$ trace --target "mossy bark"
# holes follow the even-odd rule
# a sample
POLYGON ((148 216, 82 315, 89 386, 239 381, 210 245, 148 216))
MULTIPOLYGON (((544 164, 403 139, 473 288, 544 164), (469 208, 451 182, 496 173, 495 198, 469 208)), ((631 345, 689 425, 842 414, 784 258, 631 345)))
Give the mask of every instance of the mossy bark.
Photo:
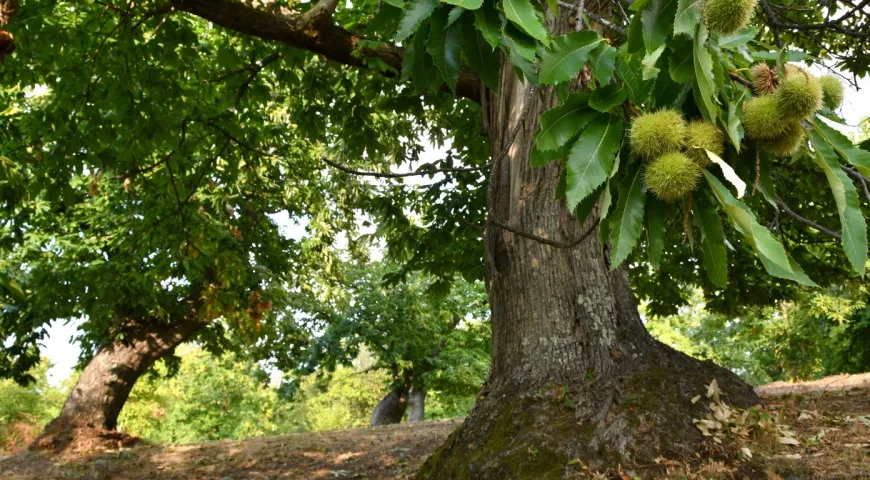
MULTIPOLYGON (((608 247, 601 245, 593 234, 574 248, 557 248, 490 225, 485 234, 486 283, 492 312, 493 344, 492 371, 469 418, 421 468, 419 479, 483 479, 562 478, 585 466, 600 471, 621 466, 643 477, 653 477, 656 457, 685 458, 697 453, 702 437, 691 421, 704 415, 703 401, 693 405, 691 398, 703 392, 715 378, 731 403, 744 407, 757 403, 755 391, 726 369, 687 357, 652 339, 644 328, 624 269, 611 270, 608 247)), ((533 90, 505 63, 498 94, 487 92, 484 103, 485 122, 490 133, 494 163, 489 205, 490 213, 499 224, 568 244, 594 225, 597 213, 593 212, 582 227, 563 200, 554 200, 562 166, 557 162, 550 167, 531 169, 529 158, 540 114, 558 103, 554 89, 533 90)), ((549 27, 556 34, 573 30, 573 12, 562 8, 549 27)), ((583 88, 583 74, 574 87, 583 88)))

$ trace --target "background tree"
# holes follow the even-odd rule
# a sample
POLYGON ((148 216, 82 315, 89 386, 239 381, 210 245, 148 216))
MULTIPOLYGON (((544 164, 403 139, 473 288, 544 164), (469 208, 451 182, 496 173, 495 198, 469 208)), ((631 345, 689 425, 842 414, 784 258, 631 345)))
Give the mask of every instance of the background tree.
POLYGON ((353 268, 348 275, 347 295, 329 317, 311 349, 311 356, 303 365, 308 373, 320 367, 329 373, 339 365, 349 365, 365 349, 375 360, 371 367, 389 372, 388 392, 375 408, 371 416, 371 425, 399 423, 405 415, 407 405, 411 405, 410 422, 423 420, 425 416, 425 399, 428 391, 451 395, 475 395, 489 370, 490 338, 486 312, 486 298, 481 284, 470 284, 461 280, 454 282, 449 294, 443 296, 427 293, 436 281, 417 274, 409 275, 405 281, 386 286, 381 285, 384 277, 390 277, 390 266, 367 265, 353 268))
MULTIPOLYGON (((133 38, 124 44, 137 56, 139 43, 163 49, 149 57, 132 57, 154 67, 173 62, 178 50, 198 45, 197 35, 177 35, 163 25, 187 25, 198 17, 225 29, 207 32, 240 44, 258 36, 266 47, 283 42, 304 60, 318 55, 334 63, 370 70, 341 77, 337 87, 319 78, 311 93, 338 92, 321 100, 300 100, 286 117, 308 126, 297 131, 325 144, 330 167, 351 175, 384 174, 390 166, 412 163, 424 126, 436 141, 450 138, 461 167, 431 165, 410 174, 457 174, 410 198, 372 199, 366 202, 393 254, 412 268, 430 269, 446 281, 482 256, 493 329, 493 370, 472 415, 420 472, 425 477, 562 476, 569 459, 580 458, 597 468, 630 463, 650 464, 662 454, 691 457, 701 436, 688 420, 703 413, 690 399, 715 378, 736 406, 755 403, 753 390, 728 371, 690 359, 651 339, 642 325, 623 264, 640 244, 651 267, 674 265, 664 251, 697 249, 679 271, 694 275, 702 264, 716 292, 735 292, 725 282, 748 271, 771 273, 770 285, 829 280, 845 266, 863 275, 868 250, 858 187, 866 184, 870 158, 819 118, 837 119, 830 106, 824 109, 814 79, 785 63, 801 54, 771 52, 746 25, 755 11, 755 2, 637 0, 627 11, 620 2, 581 6, 513 0, 454 4, 415 0, 399 5, 343 4, 331 0, 292 6, 250 4, 233 0, 176 0, 165 3, 95 5, 72 13, 68 4, 24 6, 14 21, 24 30, 42 31, 42 18, 65 18, 92 26, 96 38, 133 38), (637 143, 634 132, 641 115, 666 109, 672 119, 702 120, 718 133, 687 144, 677 121, 646 125, 656 135, 669 126, 672 142, 666 146, 637 143), (765 120, 784 129, 776 139, 754 139, 749 103, 772 105, 748 71, 758 61, 770 68, 765 88, 793 93, 765 120), (817 188, 791 189, 773 179, 799 178, 806 169, 831 186, 834 202, 820 196, 817 188), (773 235, 760 221, 770 211, 800 223, 802 236, 773 235), (402 205, 419 201, 426 215, 423 225, 410 223, 402 205), (391 92, 373 108, 365 108, 356 93, 391 92), (757 252, 761 265, 733 269, 747 250, 757 252), (325 106, 321 117, 301 114, 310 104, 325 106), (483 253, 465 243, 483 234, 483 253), (760 193, 741 201, 747 183, 760 193), (726 241, 722 218, 735 226, 726 241), (671 243, 681 230, 688 246, 671 243), (726 246, 737 245, 730 264, 726 246), (839 233, 821 222, 839 222, 839 233), (365 130, 365 124, 396 129, 365 130), (544 454, 527 459, 532 448, 544 454), (845 256, 829 247, 840 244, 845 256)), ((260 123, 239 121, 246 149, 262 161, 292 158, 264 132, 260 123)), ((42 58, 35 68, 21 64, 17 56, 26 48, 35 53, 50 34, 22 38, 15 56, 16 85, 32 82, 27 71, 59 66, 42 58)), ((185 129, 168 129, 173 145, 185 129)), ((81 74, 78 92, 95 77, 81 74)), ((394 186, 382 189, 397 196, 407 188, 394 186)), ((463 273, 472 277, 482 271, 468 267, 463 273)), ((69 112, 70 102, 58 102, 58 109, 69 112)), ((47 28, 61 37, 67 30, 47 28)), ((124 78, 125 68, 110 77, 124 78)), ((280 81, 268 91, 280 92, 280 81)))

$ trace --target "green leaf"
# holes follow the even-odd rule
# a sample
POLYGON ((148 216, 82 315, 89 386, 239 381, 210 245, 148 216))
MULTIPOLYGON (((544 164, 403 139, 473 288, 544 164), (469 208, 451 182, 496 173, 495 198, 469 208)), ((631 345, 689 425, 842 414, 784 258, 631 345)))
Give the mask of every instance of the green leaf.
POLYGON ((648 5, 641 13, 643 28, 643 38, 647 53, 654 52, 664 45, 669 33, 672 29, 677 7, 677 0, 651 0, 648 5))
POLYGON ((695 218, 701 232, 701 245, 704 266, 712 283, 719 287, 724 288, 727 283, 727 254, 724 234, 717 210, 704 193, 695 196, 695 218))
POLYGON ((867 241, 866 224, 862 214, 857 190, 849 177, 841 168, 838 157, 825 138, 815 129, 810 133, 815 152, 814 159, 825 174, 836 202, 841 225, 841 242, 845 253, 855 271, 864 276, 867 257, 867 241))
POLYGON ((575 209, 575 214, 581 224, 584 223, 588 216, 597 204, 601 196, 603 189, 603 185, 595 190, 592 194, 586 197, 575 209))
MULTIPOLYGON (((810 57, 808 54, 802 51, 787 50, 783 51, 784 55, 784 60, 788 62, 795 62, 804 60, 810 57)), ((755 51, 751 53, 755 59, 762 60, 768 60, 770 61, 779 60, 780 56, 780 53, 775 51, 755 51)))
MULTIPOLYGON (((413 53, 410 59, 405 59, 410 62, 410 75, 413 79, 415 89, 417 93, 423 93, 429 90, 429 86, 432 81, 426 73, 428 69, 432 65, 428 58, 426 50, 426 40, 428 36, 429 22, 427 21, 421 25, 413 39, 410 48, 413 53)), ((405 65, 403 63, 403 75, 405 74, 404 69, 405 65)), ((440 79, 435 79, 436 82, 440 83, 440 79)))
MULTIPOLYGON (((633 15, 629 25, 627 42, 625 46, 627 53, 636 54, 643 52, 644 50, 643 27, 641 15, 633 15)), ((637 5, 636 1, 633 5, 637 5)))
POLYGON ((447 28, 448 14, 447 9, 441 9, 432 16, 430 23, 430 31, 426 48, 443 78, 451 90, 455 90, 458 80, 459 71, 461 64, 461 45, 459 28, 455 25, 447 28))
POLYGON ((587 30, 579 32, 575 32, 556 37, 549 48, 542 53, 539 76, 542 83, 551 84, 571 80, 577 74, 588 59, 589 53, 603 41, 597 33, 587 30))
POLYGON ((537 146, 532 150, 530 156, 531 166, 534 168, 546 167, 552 162, 556 160, 563 161, 567 160, 572 145, 570 142, 566 142, 561 148, 554 150, 539 150, 537 146))
POLYGON ((481 7, 483 3, 483 0, 440 0, 444 3, 455 5, 464 9, 469 10, 475 10, 481 7))
POLYGON ((614 269, 618 266, 631 254, 638 242, 642 228, 646 195, 644 190, 643 173, 638 161, 628 167, 631 169, 619 184, 619 195, 617 206, 609 220, 610 242, 612 247, 611 260, 611 268, 614 269))
POLYGON ((738 113, 739 110, 737 106, 737 102, 729 101, 728 104, 728 116, 726 132, 737 153, 740 153, 740 149, 741 141, 744 135, 744 133, 741 119, 738 113))
POLYGON ((766 228, 759 224, 755 216, 746 205, 734 198, 725 186, 709 171, 703 169, 703 173, 715 196, 737 230, 756 251, 766 271, 776 277, 787 279, 809 286, 817 286, 806 275, 799 266, 791 260, 783 247, 766 228))
POLYGON ((569 210, 574 210, 578 203, 584 199, 606 180, 613 164, 613 158, 619 149, 623 134, 621 120, 615 116, 606 116, 602 115, 588 126, 571 149, 567 164, 567 201, 569 210))
POLYGON ((508 50, 508 58, 511 64, 515 67, 515 71, 518 76, 524 76, 528 81, 534 85, 539 85, 537 70, 534 63, 523 56, 521 47, 512 38, 507 37, 502 37, 502 41, 508 50))
POLYGON ((681 84, 691 80, 695 73, 693 59, 693 43, 684 37, 679 37, 671 43, 670 47, 671 51, 669 57, 669 73, 672 80, 681 84))
POLYGON ((628 60, 624 57, 619 57, 617 65, 617 75, 622 81, 625 88, 628 92, 629 96, 633 103, 637 104, 641 104, 645 103, 653 87, 654 83, 643 79, 641 75, 642 65, 640 61, 637 57, 632 56, 628 60))
POLYGON ((696 97, 699 101, 698 106, 705 118, 715 124, 718 116, 718 111, 715 104, 715 97, 716 91, 714 81, 712 56, 704 45, 707 39, 707 30, 702 22, 698 27, 698 31, 696 35, 694 47, 695 93, 696 97))
POLYGON ((618 51, 614 48, 605 42, 601 42, 597 47, 592 50, 589 54, 590 67, 593 74, 600 84, 604 85, 608 83, 613 75, 616 68, 616 62, 618 55, 618 51))
POLYGON ((592 94, 589 100, 589 106, 600 112, 604 113, 621 104, 627 99, 628 93, 622 87, 622 85, 614 83, 595 89, 592 94))
POLYGON ((485 3, 483 7, 474 11, 475 21, 475 25, 489 44, 493 49, 497 48, 500 43, 501 38, 502 24, 499 14, 495 9, 491 3, 485 3))
POLYGON ((407 38, 417 30, 422 22, 430 16, 438 5, 438 0, 410 0, 409 4, 405 7, 403 16, 400 22, 398 31, 394 40, 400 42, 407 38))
POLYGON ((584 92, 570 95, 563 104, 547 111, 540 118, 540 129, 535 136, 536 148, 543 151, 558 149, 579 133, 585 126, 599 114, 587 108, 589 95, 584 92))
POLYGON ((532 38, 520 30, 512 24, 506 24, 502 37, 502 42, 506 44, 511 44, 511 47, 515 49, 518 54, 530 62, 534 62, 537 52, 537 42, 532 38))
POLYGON ((448 17, 447 24, 448 27, 454 24, 458 19, 462 17, 462 14, 466 11, 460 7, 455 7, 450 10, 448 17))
POLYGON ((821 121, 815 121, 813 124, 824 136, 841 156, 847 161, 854 166, 865 176, 870 176, 870 152, 861 149, 856 146, 846 137, 840 132, 821 121))
POLYGON ((747 27, 747 28, 719 38, 718 47, 725 49, 736 49, 744 45, 755 38, 758 34, 760 30, 756 27, 747 27))
POLYGON ((660 70, 655 66, 664 51, 665 45, 663 44, 656 50, 646 55, 642 60, 643 70, 643 80, 652 80, 656 78, 660 70))
POLYGON ((774 184, 771 172, 770 160, 767 154, 759 153, 760 157, 758 189, 767 202, 777 208, 777 202, 774 184))
POLYGON ((696 26, 700 21, 702 14, 701 4, 703 3, 703 0, 678 0, 678 4, 674 24, 674 35, 685 34, 692 38, 696 26))
POLYGON ((529 0, 503 0, 503 9, 507 18, 535 39, 543 43, 547 43, 548 39, 548 34, 546 29, 542 24, 538 17, 538 13, 532 5, 529 0))
POLYGON ((462 26, 463 38, 463 49, 470 68, 478 74, 486 86, 492 90, 497 92, 500 80, 501 57, 499 52, 492 49, 487 43, 483 36, 475 27, 473 19, 469 16, 466 16, 462 26))
POLYGON ((646 214, 645 218, 646 224, 647 245, 648 259, 653 269, 657 270, 660 265, 662 255, 664 250, 666 227, 665 219, 666 211, 666 205, 663 201, 652 195, 649 195, 646 214))

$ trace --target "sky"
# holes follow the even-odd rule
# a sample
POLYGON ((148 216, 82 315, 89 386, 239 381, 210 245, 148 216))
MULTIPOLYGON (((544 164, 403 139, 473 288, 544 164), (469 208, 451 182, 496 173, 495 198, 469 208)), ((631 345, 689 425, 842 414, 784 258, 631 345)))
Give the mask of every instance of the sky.
MULTIPOLYGON (((71 339, 76 335, 78 326, 82 323, 81 319, 67 321, 57 320, 49 325, 47 338, 42 341, 42 355, 50 360, 54 366, 48 371, 49 382, 54 385, 59 385, 69 377, 76 364, 80 350, 71 339)), ((846 86, 844 102, 839 113, 848 122, 847 126, 840 128, 843 132, 853 136, 859 133, 859 122, 864 119, 870 117, 870 78, 866 77, 858 81, 859 87, 858 91, 846 86)), ((289 217, 285 211, 271 216, 279 225, 284 235, 293 238, 299 238, 305 233, 304 224, 295 224, 289 217)), ((438 149, 430 145, 421 157, 422 163, 442 158, 444 154, 444 148, 438 149)), ((809 69, 816 75, 828 73, 823 67, 814 66, 809 69)), ((409 184, 415 180, 407 179, 409 184)))

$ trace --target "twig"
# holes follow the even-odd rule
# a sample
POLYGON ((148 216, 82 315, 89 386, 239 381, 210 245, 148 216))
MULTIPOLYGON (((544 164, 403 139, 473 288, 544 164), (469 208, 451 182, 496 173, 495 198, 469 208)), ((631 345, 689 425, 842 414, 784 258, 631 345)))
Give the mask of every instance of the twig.
POLYGON ((576 247, 594 232, 600 221, 600 218, 596 218, 592 225, 577 239, 569 243, 559 242, 522 231, 499 222, 493 219, 490 223, 500 228, 515 234, 521 237, 536 241, 553 247, 563 249, 576 247))
POLYGON ((627 36, 626 30, 616 25, 612 22, 598 15, 587 10, 581 6, 575 5, 562 0, 557 0, 557 4, 560 6, 571 9, 577 12, 581 12, 602 25, 606 28, 610 29, 623 36, 627 36))
POLYGON ((731 79, 736 81, 751 89, 753 86, 752 82, 744 78, 735 72, 731 71, 729 71, 729 76, 731 79))
POLYGON ((811 227, 828 236, 839 240, 843 240, 840 234, 824 227, 806 218, 801 216, 793 211, 783 202, 781 198, 777 196, 776 199, 777 206, 785 213, 801 223, 811 227))
POLYGON ((231 111, 236 111, 238 105, 250 85, 259 73, 261 71, 268 65, 278 60, 280 56, 280 52, 274 52, 274 53, 257 62, 252 66, 250 75, 248 77, 241 85, 235 96, 231 107, 231 111))
POLYGON ((367 176, 379 178, 403 178, 408 177, 429 175, 439 173, 473 172, 478 171, 485 170, 488 166, 476 167, 467 167, 447 168, 422 171, 418 170, 414 172, 396 173, 386 173, 358 170, 336 163, 324 156, 321 160, 333 167, 346 173, 361 176, 367 176))

